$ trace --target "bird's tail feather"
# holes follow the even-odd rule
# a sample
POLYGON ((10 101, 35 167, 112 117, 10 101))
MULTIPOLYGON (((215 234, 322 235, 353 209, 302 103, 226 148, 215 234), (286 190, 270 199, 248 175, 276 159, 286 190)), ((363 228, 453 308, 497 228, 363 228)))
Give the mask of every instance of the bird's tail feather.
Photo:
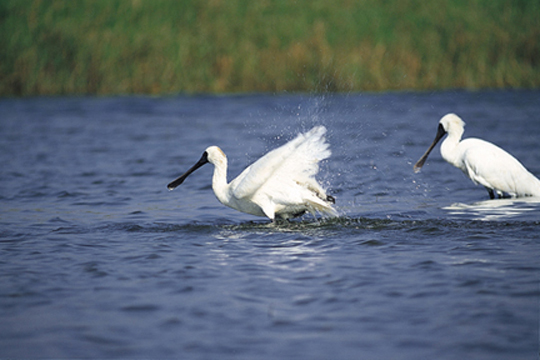
POLYGON ((331 204, 326 203, 323 201, 318 199, 316 200, 308 200, 307 203, 311 213, 319 212, 320 214, 325 215, 331 217, 338 217, 339 215, 337 211, 333 208, 331 204))

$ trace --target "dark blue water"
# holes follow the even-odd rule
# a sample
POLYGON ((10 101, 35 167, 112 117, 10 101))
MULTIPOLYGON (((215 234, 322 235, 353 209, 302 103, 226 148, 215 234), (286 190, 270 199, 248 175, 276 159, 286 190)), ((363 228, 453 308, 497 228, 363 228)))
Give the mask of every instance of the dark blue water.
POLYGON ((481 137, 510 151, 533 173, 540 176, 540 91, 456 92, 354 94, 330 96, 285 95, 71 98, 2 99, 0 108, 0 358, 142 358, 237 359, 538 359, 540 281, 540 203, 529 200, 488 200, 488 192, 473 183, 434 152, 420 174, 413 174, 412 166, 434 138, 439 118, 448 112, 455 112, 467 122, 465 137, 481 137), (197 161, 207 145, 218 145, 228 154, 230 179, 259 156, 317 124, 326 125, 333 155, 321 168, 320 180, 336 199, 341 218, 321 221, 308 216, 288 224, 270 225, 267 220, 234 211, 219 204, 210 189, 212 166, 206 165, 172 193, 165 185, 197 161))

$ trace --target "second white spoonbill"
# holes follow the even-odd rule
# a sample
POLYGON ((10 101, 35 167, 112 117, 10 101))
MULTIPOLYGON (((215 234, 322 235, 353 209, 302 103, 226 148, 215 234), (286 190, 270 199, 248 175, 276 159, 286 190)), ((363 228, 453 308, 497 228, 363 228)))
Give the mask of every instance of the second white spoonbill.
POLYGON ((437 134, 434 141, 425 153, 414 166, 415 173, 419 171, 424 164, 429 154, 438 142, 444 135, 448 135, 441 145, 440 149, 443 159, 452 165, 462 170, 474 183, 483 185, 489 193, 491 199, 495 199, 495 192, 501 197, 507 194, 513 197, 540 196, 540 180, 532 174, 514 157, 496 145, 480 139, 472 138, 461 140, 464 130, 465 123, 456 114, 446 114, 439 122, 437 134))
POLYGON ((216 197, 223 204, 239 211, 257 216, 267 217, 274 221, 277 215, 283 219, 287 219, 300 216, 307 212, 314 214, 318 212, 327 215, 338 216, 332 205, 336 202, 334 198, 326 193, 315 178, 319 168, 318 163, 331 155, 328 144, 325 140, 326 127, 318 126, 304 134, 300 134, 294 139, 284 145, 269 152, 247 168, 237 177, 227 184, 227 157, 218 146, 210 146, 205 150, 200 160, 186 172, 168 185, 168 189, 172 190, 184 182, 187 177, 197 169, 207 163, 214 164, 212 187, 216 197))

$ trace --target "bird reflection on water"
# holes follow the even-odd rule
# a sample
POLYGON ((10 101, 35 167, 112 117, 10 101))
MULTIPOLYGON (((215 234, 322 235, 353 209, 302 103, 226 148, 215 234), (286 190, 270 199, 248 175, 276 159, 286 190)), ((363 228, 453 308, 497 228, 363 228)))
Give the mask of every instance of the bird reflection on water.
POLYGON ((528 212, 533 212, 537 211, 540 204, 540 198, 536 197, 528 197, 524 198, 513 198, 486 200, 472 203, 471 204, 455 203, 442 208, 443 210, 447 210, 450 215, 456 217, 465 216, 473 220, 493 221, 494 220, 511 220, 518 217, 520 219, 527 215, 528 212))

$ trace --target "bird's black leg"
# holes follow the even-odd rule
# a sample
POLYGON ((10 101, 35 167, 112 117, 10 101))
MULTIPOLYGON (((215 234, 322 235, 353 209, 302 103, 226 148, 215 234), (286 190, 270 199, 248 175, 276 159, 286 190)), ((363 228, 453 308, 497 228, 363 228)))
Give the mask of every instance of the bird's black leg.
POLYGON ((486 188, 489 194, 490 198, 490 199, 494 199, 495 197, 495 195, 493 189, 487 188, 486 188))

